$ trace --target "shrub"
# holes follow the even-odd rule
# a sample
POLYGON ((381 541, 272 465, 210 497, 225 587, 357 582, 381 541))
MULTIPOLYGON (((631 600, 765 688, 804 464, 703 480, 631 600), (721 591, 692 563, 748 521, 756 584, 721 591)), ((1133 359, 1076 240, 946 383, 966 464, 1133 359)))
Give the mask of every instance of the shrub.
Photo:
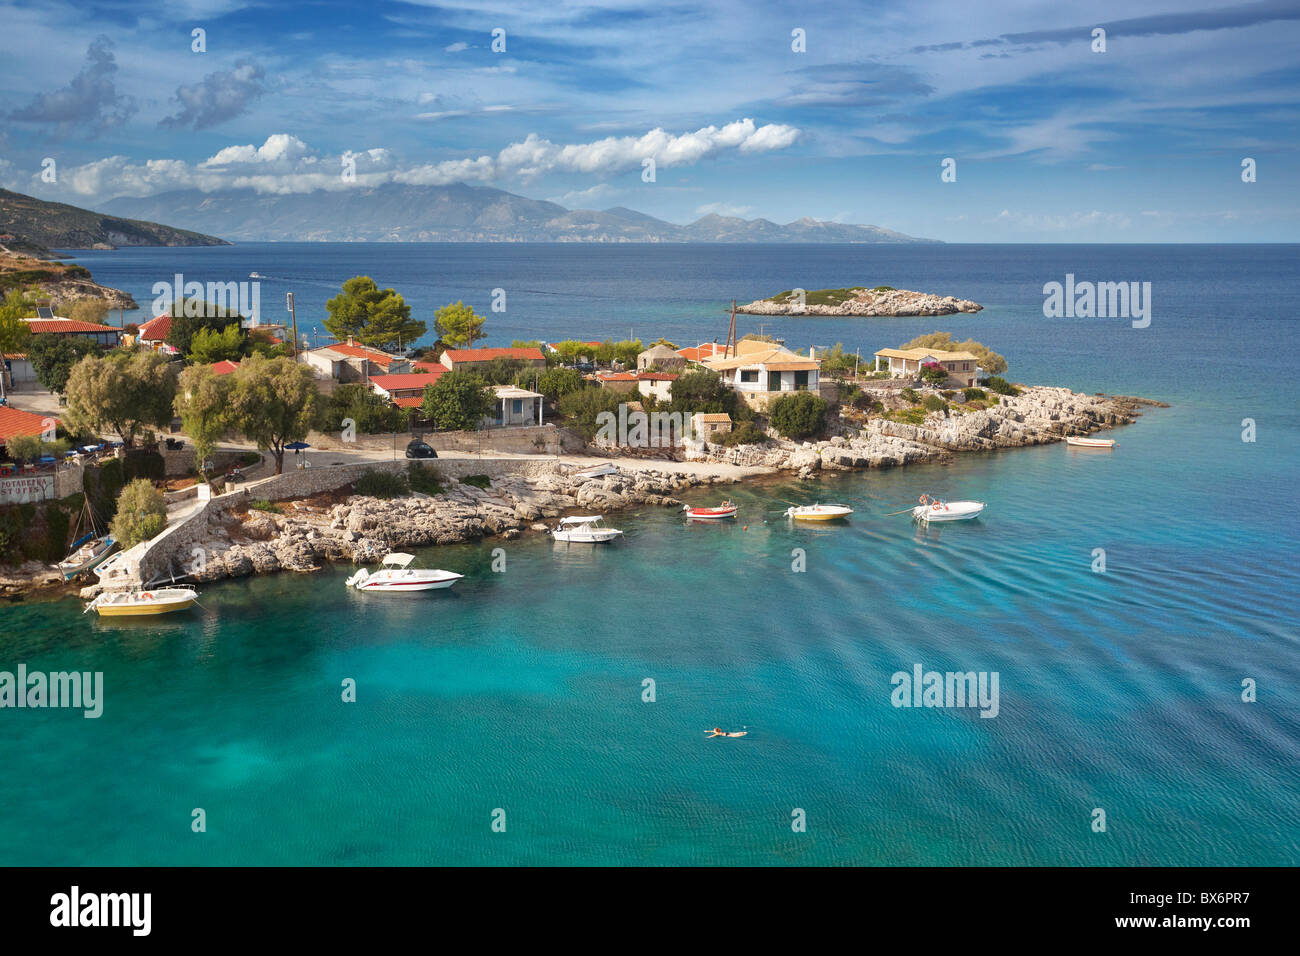
POLYGON ((902 389, 901 394, 902 398, 913 404, 918 404, 920 401, 920 394, 910 387, 906 387, 902 389))
POLYGON ((1015 396, 1020 394, 1020 390, 1000 376, 991 376, 983 381, 983 384, 990 390, 1000 395, 1015 396))
POLYGON ((773 427, 784 437, 795 439, 805 438, 822 432, 825 427, 825 419, 828 407, 827 402, 811 392, 804 391, 784 394, 773 400, 768 407, 768 415, 773 427))
POLYGON ((918 408, 911 408, 886 412, 884 417, 888 420, 903 424, 918 425, 923 424, 926 412, 922 409, 918 408))
POLYGON ((956 393, 954 390, 941 390, 940 395, 946 400, 951 400, 955 397, 956 393))
POLYGON ((983 389, 972 387, 963 389, 964 398, 968 402, 979 400, 981 401, 987 398, 987 394, 983 389))
POLYGON ((125 486, 118 499, 116 514, 111 523, 111 530, 123 550, 156 536, 166 527, 167 519, 164 498, 147 479, 137 478, 125 486))
POLYGON ((567 394, 560 398, 557 406, 560 413, 567 421, 588 443, 596 437, 601 428, 600 417, 602 413, 607 412, 617 416, 619 404, 633 396, 619 394, 596 386, 587 386, 575 392, 567 394))
POLYGON ((554 401, 563 396, 581 389, 586 385, 581 374, 574 368, 548 368, 538 377, 537 389, 550 400, 554 401))
POLYGON ((363 434, 380 434, 406 430, 408 422, 406 410, 395 406, 364 384, 349 383, 339 385, 327 400, 320 424, 321 430, 327 432, 341 432, 345 419, 351 419, 355 424, 356 432, 363 434))
POLYGON ((743 423, 721 437, 720 443, 729 447, 747 444, 763 444, 770 440, 768 435, 752 421, 743 423))
POLYGON ((39 435, 20 435, 9 438, 5 445, 8 456, 15 462, 25 462, 34 461, 40 457, 43 443, 39 435))
POLYGON ((926 410, 931 412, 940 411, 947 411, 948 407, 948 403, 942 398, 936 395, 927 395, 923 401, 923 405, 926 410))
POLYGON ((368 470, 358 477, 353 484, 354 492, 359 495, 384 499, 388 499, 401 496, 409 491, 405 475, 384 471, 368 470))
POLYGON ((482 489, 489 488, 491 483, 488 476, 483 474, 467 476, 461 479, 461 483, 482 489))
POLYGON ((249 507, 251 509, 274 514, 282 514, 283 510, 280 506, 266 499, 260 499, 250 502, 249 507))
POLYGON ((882 285, 880 286, 874 287, 872 291, 877 292, 896 291, 894 287, 886 285, 882 285))
POLYGON ((939 385, 947 381, 949 374, 946 368, 939 364, 935 363, 930 363, 922 366, 920 373, 920 377, 924 382, 939 385))
POLYGON ((438 471, 433 466, 424 466, 412 461, 408 466, 407 478, 410 489, 427 495, 434 496, 444 493, 445 489, 441 482, 441 477, 438 471))

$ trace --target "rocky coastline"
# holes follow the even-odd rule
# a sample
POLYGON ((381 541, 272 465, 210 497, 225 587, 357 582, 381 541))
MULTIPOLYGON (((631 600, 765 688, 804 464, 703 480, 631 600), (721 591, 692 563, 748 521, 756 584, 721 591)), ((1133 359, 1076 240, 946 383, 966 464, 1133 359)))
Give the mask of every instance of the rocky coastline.
MULTIPOLYGON (((782 294, 769 299, 758 300, 737 308, 738 313, 758 315, 795 315, 868 317, 909 316, 935 316, 982 311, 983 306, 970 300, 900 289, 851 288, 841 301, 827 303, 801 302, 795 293, 782 294)), ((808 292, 803 298, 819 297, 819 293, 808 292)))

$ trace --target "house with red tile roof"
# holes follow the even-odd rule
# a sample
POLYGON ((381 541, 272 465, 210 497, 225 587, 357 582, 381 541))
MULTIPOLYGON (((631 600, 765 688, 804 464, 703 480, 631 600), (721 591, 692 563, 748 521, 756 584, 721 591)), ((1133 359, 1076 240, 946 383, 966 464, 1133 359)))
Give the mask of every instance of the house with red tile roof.
POLYGON ((121 330, 114 327, 95 323, 72 320, 64 317, 55 316, 51 315, 23 319, 28 325, 33 335, 40 334, 53 334, 63 336, 77 336, 91 339, 107 349, 119 345, 121 330))
POLYGON ((698 346, 678 349, 676 353, 688 362, 701 363, 726 356, 726 347, 717 343, 705 343, 698 346))
POLYGON ((630 372, 598 372, 595 377, 596 382, 604 389, 618 393, 630 393, 638 390, 638 378, 636 373, 630 372))
POLYGON ((239 368, 239 364, 229 360, 223 360, 210 365, 215 375, 225 375, 233 373, 239 368))
POLYGON ((370 381, 371 389, 400 407, 409 408, 422 404, 425 387, 433 384, 448 370, 440 366, 433 366, 431 371, 371 376, 370 381))
POLYGON ((169 312, 161 314, 150 320, 138 325, 137 342, 146 347, 156 349, 164 343, 170 332, 173 317, 169 312))
POLYGON ((447 349, 441 357, 441 362, 448 370, 472 370, 476 364, 486 363, 499 359, 517 360, 524 362, 528 367, 545 368, 546 360, 539 348, 524 348, 447 349))
POLYGON ((19 435, 41 435, 58 425, 58 420, 50 417, 20 410, 6 405, 0 407, 0 446, 5 445, 9 439, 19 435))
POLYGON ((670 401, 672 384, 679 376, 675 373, 641 372, 636 374, 637 388, 640 394, 647 397, 652 396, 661 401, 670 401))
POLYGON ((359 382, 365 383, 377 375, 405 374, 412 371, 409 359, 349 341, 345 343, 335 343, 302 352, 299 359, 310 366, 318 377, 328 378, 340 383, 359 382))

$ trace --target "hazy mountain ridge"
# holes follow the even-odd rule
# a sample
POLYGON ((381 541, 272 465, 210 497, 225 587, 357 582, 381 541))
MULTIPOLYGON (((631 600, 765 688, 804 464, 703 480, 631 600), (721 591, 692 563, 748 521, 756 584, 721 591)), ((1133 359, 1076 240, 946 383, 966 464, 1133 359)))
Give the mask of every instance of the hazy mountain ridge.
POLYGON ((225 239, 164 225, 157 222, 117 217, 63 203, 49 201, 0 188, 0 233, 9 234, 27 242, 31 251, 53 248, 109 248, 123 246, 199 246, 228 244, 225 239))
POLYGON ((551 241, 616 242, 932 242, 873 226, 820 222, 806 217, 782 226, 764 219, 748 220, 711 214, 683 227, 622 206, 604 210, 571 210, 550 201, 528 199, 499 189, 466 185, 428 186, 393 184, 288 195, 261 195, 249 188, 204 193, 198 190, 175 191, 144 198, 120 197, 104 205, 120 215, 155 217, 243 241, 551 241))

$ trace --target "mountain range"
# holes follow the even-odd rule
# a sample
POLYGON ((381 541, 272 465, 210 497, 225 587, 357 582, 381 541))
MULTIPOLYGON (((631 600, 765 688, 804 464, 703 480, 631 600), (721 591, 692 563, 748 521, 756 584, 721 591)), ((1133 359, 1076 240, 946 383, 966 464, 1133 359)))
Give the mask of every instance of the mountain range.
POLYGON ((793 242, 881 243, 930 242, 871 225, 852 225, 804 218, 782 225, 767 220, 707 215, 687 225, 678 225, 621 206, 604 210, 571 210, 553 202, 531 199, 499 189, 465 185, 390 184, 286 195, 258 193, 249 187, 205 192, 195 189, 166 192, 145 198, 121 197, 105 203, 103 207, 116 215, 165 220, 182 227, 245 241, 382 241, 793 242))
POLYGON ((47 254, 50 248, 113 248, 121 246, 199 246, 228 244, 225 240, 149 221, 139 221, 91 211, 67 204, 47 201, 0 188, 0 234, 17 237, 3 242, 11 251, 26 251, 38 255, 47 254))

